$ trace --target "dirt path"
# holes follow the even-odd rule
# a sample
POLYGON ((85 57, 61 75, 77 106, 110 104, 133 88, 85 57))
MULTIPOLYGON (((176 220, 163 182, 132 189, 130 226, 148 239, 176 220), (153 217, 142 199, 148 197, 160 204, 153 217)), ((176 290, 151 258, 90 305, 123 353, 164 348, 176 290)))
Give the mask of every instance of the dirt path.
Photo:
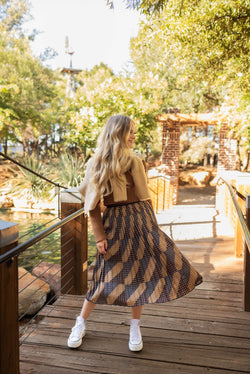
POLYGON ((200 204, 209 205, 215 205, 215 201, 216 187, 208 186, 204 187, 194 186, 179 186, 178 193, 178 205, 202 205, 200 204))

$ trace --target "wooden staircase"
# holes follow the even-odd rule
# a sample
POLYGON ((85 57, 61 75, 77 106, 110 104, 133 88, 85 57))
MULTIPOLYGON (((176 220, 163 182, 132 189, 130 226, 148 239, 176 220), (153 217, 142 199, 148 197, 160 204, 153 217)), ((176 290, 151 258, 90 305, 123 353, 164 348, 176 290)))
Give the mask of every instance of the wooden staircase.
MULTIPOLYGON (((176 373, 197 374, 210 373, 219 374, 250 373, 250 314, 242 310, 243 298, 243 260, 234 256, 234 239, 230 236, 225 236, 225 224, 216 216, 216 222, 210 221, 204 211, 200 216, 200 222, 208 221, 217 228, 215 234, 197 239, 197 224, 191 224, 191 230, 195 233, 196 239, 187 239, 190 228, 185 220, 182 226, 175 215, 173 222, 173 212, 168 214, 168 218, 158 218, 163 228, 168 229, 175 223, 184 239, 180 235, 176 243, 179 248, 203 276, 204 282, 189 294, 182 298, 165 304, 148 305, 144 307, 141 323, 144 345, 143 352, 133 353, 128 350, 128 338, 130 314, 129 308, 97 305, 87 323, 87 333, 81 347, 75 350, 68 349, 66 345, 67 339, 76 317, 79 313, 84 297, 68 295, 57 300, 56 304, 48 307, 42 311, 43 316, 50 312, 21 347, 21 373, 58 374, 97 373, 176 373), (216 234, 221 230, 221 235, 216 234)), ((190 207, 186 207, 181 216, 183 221, 186 213, 190 218, 190 207)), ((198 219, 197 213, 194 218, 198 219)))

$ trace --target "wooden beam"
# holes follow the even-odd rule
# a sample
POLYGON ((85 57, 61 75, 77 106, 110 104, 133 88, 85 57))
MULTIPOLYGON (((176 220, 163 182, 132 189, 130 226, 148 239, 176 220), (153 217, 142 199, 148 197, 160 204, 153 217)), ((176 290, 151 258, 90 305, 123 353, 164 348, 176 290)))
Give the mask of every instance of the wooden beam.
MULTIPOLYGON (((244 266, 244 310, 249 312, 250 310, 250 254, 248 246, 245 243, 245 247, 244 266)), ((250 231, 250 195, 246 195, 246 217, 247 225, 250 231)))
MULTIPOLYGON (((7 262, 2 263, 0 266, 0 340, 0 373, 17 374, 19 373, 19 337, 18 314, 18 265, 17 256, 7 262)), ((17 245, 18 241, 18 225, 11 222, 0 221, 0 255, 4 254, 17 245)))

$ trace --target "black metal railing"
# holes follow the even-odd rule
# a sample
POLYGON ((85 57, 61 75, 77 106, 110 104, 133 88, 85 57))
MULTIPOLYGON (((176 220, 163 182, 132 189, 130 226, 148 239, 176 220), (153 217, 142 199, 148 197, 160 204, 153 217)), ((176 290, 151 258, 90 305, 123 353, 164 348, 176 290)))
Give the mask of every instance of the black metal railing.
POLYGON ((19 373, 19 351, 18 346, 23 343, 38 325, 40 320, 50 313, 58 302, 68 293, 83 294, 87 288, 87 266, 95 256, 88 257, 88 222, 80 196, 71 191, 66 187, 50 180, 44 176, 6 155, 0 152, 0 156, 55 186, 58 197, 58 214, 52 219, 24 233, 19 239, 24 240, 31 235, 35 234, 24 242, 18 244, 13 248, 0 248, 0 298, 1 306, 0 315, 1 345, 0 372, 19 373), (60 198, 62 188, 79 203, 71 204, 62 204, 60 198), (11 364, 6 361, 6 357, 12 357, 11 364), (5 342, 2 338, 8 334, 8 338, 5 342), (32 300, 35 300, 35 310, 32 304, 32 300), (53 290, 51 286, 53 281, 53 290))
MULTIPOLYGON (((6 301, 8 309, 11 310, 11 316, 5 308, 1 308, 1 336, 4 331, 4 325, 8 323, 8 319, 12 319, 11 324, 11 329, 7 330, 10 336, 13 332, 13 338, 8 339, 8 343, 1 352, 0 360, 3 363, 9 352, 15 360, 19 361, 19 350, 15 349, 16 345, 16 336, 19 336, 19 344, 21 345, 30 335, 44 317, 51 313, 55 306, 53 304, 60 295, 59 302, 69 293, 78 294, 86 293, 87 287, 87 272, 88 258, 87 247, 88 237, 87 215, 84 214, 84 208, 82 207, 23 243, 19 244, 0 255, 0 270, 2 283, 0 285, 0 289, 2 300, 6 301), (40 274, 27 282, 25 278, 29 276, 37 268, 47 260, 52 247, 52 251, 58 251, 58 248, 54 248, 58 238, 51 239, 46 246, 43 246, 38 250, 44 254, 37 263, 37 252, 34 247, 48 237, 61 229, 60 242, 60 267, 55 269, 56 263, 49 263, 46 269, 40 272, 40 274), (56 284, 58 290, 48 296, 44 290, 49 290, 48 284, 50 284, 53 279, 56 284), (26 251, 32 248, 32 252, 18 263, 18 258, 26 251), (34 312, 31 302, 36 297, 37 310, 34 312), (26 268, 28 262, 36 263, 28 271, 26 268), (17 264, 22 267, 22 274, 18 277, 18 268, 17 264), (4 278, 10 281, 8 290, 4 278), (39 279, 40 284, 33 289, 33 287, 39 279), (46 281, 42 281, 47 272, 46 281), (8 270, 11 270, 11 278, 8 270), (19 299, 19 306, 16 300, 19 299), (50 308, 46 308, 49 304, 50 308), (41 311, 46 310, 46 313, 41 311)), ((13 370, 9 368, 9 372, 18 373, 17 369, 13 370)), ((67 215, 68 211, 64 209, 64 215, 67 215)), ((20 365, 16 364, 15 369, 20 365)))
POLYGON ((67 217, 63 219, 59 222, 49 227, 33 237, 29 239, 25 242, 21 244, 20 244, 6 253, 0 256, 0 264, 7 261, 11 260, 30 247, 44 238, 48 236, 48 235, 62 227, 66 223, 71 221, 75 218, 84 213, 84 208, 81 209, 71 214, 67 217))

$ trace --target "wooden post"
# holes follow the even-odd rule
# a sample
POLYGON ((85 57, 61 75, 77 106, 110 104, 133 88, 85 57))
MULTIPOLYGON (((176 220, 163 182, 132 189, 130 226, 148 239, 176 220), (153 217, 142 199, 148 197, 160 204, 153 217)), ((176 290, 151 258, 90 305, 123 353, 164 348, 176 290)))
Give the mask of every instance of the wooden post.
MULTIPOLYGON (((244 310, 249 312, 250 310, 250 254, 248 246, 245 243, 245 247, 244 266, 244 310)), ((246 195, 246 219, 247 225, 250 231, 250 195, 246 195)))
MULTIPOLYGON (((238 257, 238 258, 243 256, 244 250, 244 242, 242 230, 240 223, 239 218, 236 212, 235 213, 234 223, 235 225, 235 256, 238 257)), ((238 196, 237 195, 237 200, 240 207, 242 210, 242 199, 238 196)), ((240 185, 237 186, 237 191, 241 193, 243 192, 242 190, 242 186, 240 185)), ((231 204, 233 204, 232 201, 231 204)))
MULTIPOLYGON (((78 295, 84 294, 87 290, 88 248, 88 226, 87 215, 83 214, 72 221, 64 225, 61 230, 61 293, 68 293, 78 295)), ((61 192, 61 217, 64 218, 83 207, 85 205, 76 197, 80 198, 80 194, 77 189, 71 189, 69 190, 65 190, 61 192), (72 196, 69 192, 73 193, 76 196, 72 196)))
MULTIPOLYGON (((17 256, 9 261, 1 264, 0 267, 0 373, 17 374, 19 373, 19 337, 18 314, 18 263, 17 256)), ((4 221, 0 221, 0 255, 4 254, 8 251, 16 246, 18 242, 19 231, 18 230, 18 224, 4 221)))
POLYGON ((167 210, 166 209, 166 181, 164 177, 163 182, 163 211, 167 210))
POLYGON ((157 187, 156 202, 156 213, 158 213, 159 207, 159 177, 157 177, 157 187))

